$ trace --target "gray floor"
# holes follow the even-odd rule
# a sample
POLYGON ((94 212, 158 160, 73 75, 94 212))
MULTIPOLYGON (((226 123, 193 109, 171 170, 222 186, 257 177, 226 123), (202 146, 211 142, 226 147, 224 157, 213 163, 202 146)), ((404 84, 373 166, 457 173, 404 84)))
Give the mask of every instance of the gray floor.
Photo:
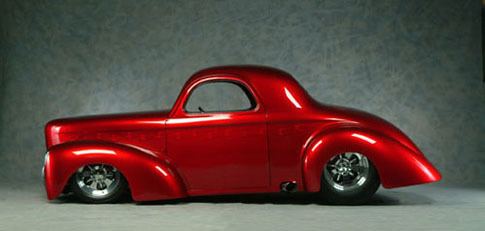
POLYGON ((258 230, 383 230, 485 230, 485 190, 446 187, 429 185, 390 190, 380 189, 370 205, 360 206, 331 206, 318 204, 308 195, 258 195, 203 197, 184 200, 143 204, 128 203, 109 205, 91 205, 81 204, 69 198, 64 198, 50 202, 46 201, 41 187, 21 188, 0 187, 0 230, 88 230, 92 229, 113 230, 258 230))

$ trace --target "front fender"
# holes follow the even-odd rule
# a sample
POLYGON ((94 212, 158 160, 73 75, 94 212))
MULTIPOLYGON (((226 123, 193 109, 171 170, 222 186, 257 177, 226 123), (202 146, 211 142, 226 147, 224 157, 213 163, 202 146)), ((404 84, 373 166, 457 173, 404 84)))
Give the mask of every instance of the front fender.
POLYGON ((60 195, 71 177, 77 169, 85 165, 100 163, 112 165, 120 171, 127 180, 133 200, 137 201, 170 199, 184 197, 186 196, 186 191, 181 179, 175 170, 170 165, 168 160, 136 148, 119 144, 95 141, 79 141, 75 142, 66 143, 51 147, 45 161, 44 172, 46 190, 48 199, 52 200, 60 195))
POLYGON ((306 190, 310 192, 320 191, 322 171, 325 165, 330 159, 334 155, 345 152, 358 152, 364 154, 373 163, 377 170, 383 187, 390 188, 419 184, 428 183, 440 180, 441 176, 437 169, 429 162, 421 152, 418 153, 408 148, 404 145, 389 137, 369 130, 357 128, 345 128, 326 132, 316 136, 309 144, 304 152, 303 159, 303 170, 304 182, 306 190))

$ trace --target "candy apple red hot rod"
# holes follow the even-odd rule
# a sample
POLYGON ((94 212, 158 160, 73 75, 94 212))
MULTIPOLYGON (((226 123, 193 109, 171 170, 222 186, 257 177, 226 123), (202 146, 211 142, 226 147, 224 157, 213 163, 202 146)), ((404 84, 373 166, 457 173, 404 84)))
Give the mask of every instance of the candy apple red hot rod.
POLYGON ((280 192, 315 192, 330 203, 343 204, 364 204, 375 192, 381 183, 384 188, 390 188, 427 183, 440 180, 440 174, 411 140, 397 128, 379 117, 362 111, 319 103, 311 97, 290 74, 273 68, 254 66, 226 66, 210 68, 197 72, 186 82, 171 111, 161 111, 80 117, 52 120, 45 127, 47 150, 43 172, 48 199, 54 199, 64 192, 71 191, 85 202, 102 203, 117 201, 124 193, 129 192, 135 201, 161 200, 203 195, 280 192))

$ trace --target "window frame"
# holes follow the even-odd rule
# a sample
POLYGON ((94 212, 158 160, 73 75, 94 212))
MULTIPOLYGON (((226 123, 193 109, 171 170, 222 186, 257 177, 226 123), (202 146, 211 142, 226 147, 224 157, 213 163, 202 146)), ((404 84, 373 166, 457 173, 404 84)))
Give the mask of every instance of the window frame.
POLYGON ((226 77, 216 77, 214 78, 208 78, 194 84, 189 90, 181 107, 181 111, 187 115, 194 115, 217 114, 232 113, 251 112, 255 112, 259 110, 260 104, 256 95, 250 86, 244 82, 234 78, 226 77), (214 83, 216 82, 221 82, 234 84, 239 87, 240 87, 248 99, 251 105, 251 107, 247 109, 238 110, 218 111, 196 112, 191 112, 186 110, 186 106, 190 99, 190 98, 197 88, 206 84, 214 83))

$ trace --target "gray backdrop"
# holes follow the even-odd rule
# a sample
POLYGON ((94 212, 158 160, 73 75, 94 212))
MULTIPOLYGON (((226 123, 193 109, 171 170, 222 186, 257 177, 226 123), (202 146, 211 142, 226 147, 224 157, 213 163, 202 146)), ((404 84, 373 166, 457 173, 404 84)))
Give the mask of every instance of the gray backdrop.
POLYGON ((7 181, 38 182, 44 150, 43 125, 50 119, 68 116, 170 108, 185 80, 196 70, 214 65, 235 64, 256 64, 273 66, 290 72, 319 101, 364 109, 380 116, 395 124, 411 137, 429 158, 443 172, 445 182, 456 184, 477 184, 485 177, 485 86, 482 82, 480 0, 393 1, 345 0, 325 1, 70 1, 18 1, 2 0, 0 4, 1 25, 0 146, 0 180, 7 181))

